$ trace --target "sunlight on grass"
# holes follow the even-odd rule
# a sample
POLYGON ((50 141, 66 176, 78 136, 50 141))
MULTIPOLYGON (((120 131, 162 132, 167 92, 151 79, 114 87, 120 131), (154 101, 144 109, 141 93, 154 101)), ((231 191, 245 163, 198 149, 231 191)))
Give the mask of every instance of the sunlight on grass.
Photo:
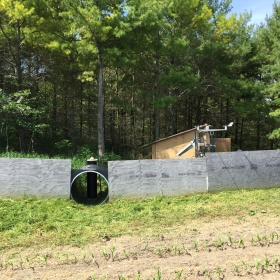
POLYGON ((77 203, 72 200, 56 199, 39 200, 27 197, 22 199, 0 199, 0 249, 18 246, 29 246, 38 245, 42 246, 70 244, 80 246, 89 242, 93 243, 100 240, 104 233, 114 237, 126 234, 137 234, 143 232, 157 233, 159 228, 163 231, 168 228, 186 224, 197 219, 211 219, 216 218, 225 219, 236 216, 248 216, 252 213, 262 215, 262 214, 278 216, 280 212, 280 189, 269 189, 265 190, 247 190, 228 191, 212 194, 200 194, 170 198, 164 197, 157 197, 140 200, 119 200, 99 206, 85 206, 77 203))

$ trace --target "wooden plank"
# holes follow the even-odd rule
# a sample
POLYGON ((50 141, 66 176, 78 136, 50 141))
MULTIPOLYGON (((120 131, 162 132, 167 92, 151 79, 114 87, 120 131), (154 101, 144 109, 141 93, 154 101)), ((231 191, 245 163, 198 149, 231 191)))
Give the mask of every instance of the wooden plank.
POLYGON ((194 139, 194 131, 191 131, 169 138, 166 139, 156 143, 156 148, 155 146, 156 152, 156 159, 172 159, 181 158, 179 159, 186 158, 191 158, 195 157, 195 150, 194 148, 185 153, 181 156, 179 157, 175 155, 181 150, 189 143, 194 139))
POLYGON ((152 145, 152 159, 156 159, 156 143, 155 143, 153 144, 152 145))
POLYGON ((231 138, 215 138, 214 141, 216 146, 215 149, 216 152, 230 152, 231 150, 231 138))

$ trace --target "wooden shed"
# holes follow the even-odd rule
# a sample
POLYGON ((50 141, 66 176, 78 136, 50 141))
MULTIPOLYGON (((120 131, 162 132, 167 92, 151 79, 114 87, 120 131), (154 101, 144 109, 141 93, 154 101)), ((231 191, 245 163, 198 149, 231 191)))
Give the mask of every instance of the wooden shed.
MULTIPOLYGON (((193 141, 195 137, 198 138, 200 137, 200 142, 205 144, 200 144, 204 145, 210 142, 209 134, 199 135, 197 128, 194 128, 168 137, 167 137, 154 142, 152 145, 152 159, 156 159, 191 158, 196 158, 196 149, 194 148, 190 149, 181 156, 177 156, 176 154, 185 147, 192 141, 193 141)), ((227 152, 231 151, 231 138, 214 138, 215 152, 227 152)), ((201 147, 197 147, 197 149, 202 149, 202 146, 201 147)))

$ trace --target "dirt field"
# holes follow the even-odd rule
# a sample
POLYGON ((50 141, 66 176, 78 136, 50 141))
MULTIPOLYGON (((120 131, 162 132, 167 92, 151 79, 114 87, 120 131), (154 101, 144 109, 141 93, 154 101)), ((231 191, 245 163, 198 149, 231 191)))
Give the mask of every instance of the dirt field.
POLYGON ((82 279, 86 280, 97 279, 191 279, 280 279, 280 235, 280 218, 264 213, 252 213, 252 216, 240 217, 234 217, 227 220, 197 221, 173 228, 159 228, 157 234, 147 233, 143 235, 126 236, 118 238, 109 238, 109 232, 99 243, 89 244, 81 248, 73 247, 29 248, 17 248, 3 252, 1 252, 0 269, 1 280, 8 279, 20 280, 27 279, 82 279))

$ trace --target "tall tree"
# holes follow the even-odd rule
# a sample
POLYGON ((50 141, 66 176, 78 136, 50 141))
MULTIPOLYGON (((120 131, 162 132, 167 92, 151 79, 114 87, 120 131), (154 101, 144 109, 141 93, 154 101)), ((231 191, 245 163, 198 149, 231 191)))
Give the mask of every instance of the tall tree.
POLYGON ((272 139, 280 139, 280 111, 279 107, 280 103, 280 93, 279 89, 280 85, 280 3, 277 1, 275 1, 273 7, 273 12, 271 16, 266 19, 266 25, 261 26, 260 31, 259 29, 261 39, 260 50, 263 64, 262 69, 262 82, 266 84, 264 92, 267 102, 271 109, 270 116, 274 118, 275 124, 275 129, 270 133, 269 138, 272 139))

